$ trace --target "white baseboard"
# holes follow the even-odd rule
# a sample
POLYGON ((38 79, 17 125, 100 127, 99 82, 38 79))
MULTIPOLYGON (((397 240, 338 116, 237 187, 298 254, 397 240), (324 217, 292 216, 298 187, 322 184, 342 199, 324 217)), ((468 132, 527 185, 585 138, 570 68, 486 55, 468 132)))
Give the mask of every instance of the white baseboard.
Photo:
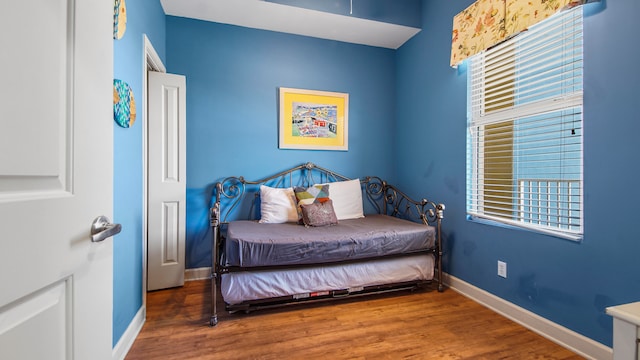
POLYGON ((124 359, 134 343, 138 335, 141 330, 146 318, 146 307, 142 306, 136 314, 116 345, 115 346, 112 351, 112 359, 117 360, 122 360, 124 359))
POLYGON ((588 359, 603 360, 611 360, 613 357, 613 349, 542 317, 536 314, 498 297, 472 285, 451 275, 446 274, 443 277, 444 282, 453 290, 498 313, 556 343, 588 359))
POLYGON ((199 280, 208 279, 211 277, 211 267, 201 267, 203 268, 186 269, 185 272, 184 280, 187 281, 199 280))

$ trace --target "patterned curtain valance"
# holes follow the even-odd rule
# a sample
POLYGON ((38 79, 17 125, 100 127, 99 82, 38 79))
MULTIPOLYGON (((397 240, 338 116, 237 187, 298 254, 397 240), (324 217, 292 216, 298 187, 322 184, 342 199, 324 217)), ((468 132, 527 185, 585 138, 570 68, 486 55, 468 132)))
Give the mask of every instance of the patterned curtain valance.
POLYGON ((455 16, 453 20, 452 45, 450 65, 455 67, 466 58, 476 54, 513 36, 563 9, 569 8, 589 2, 594 0, 479 0, 455 16))

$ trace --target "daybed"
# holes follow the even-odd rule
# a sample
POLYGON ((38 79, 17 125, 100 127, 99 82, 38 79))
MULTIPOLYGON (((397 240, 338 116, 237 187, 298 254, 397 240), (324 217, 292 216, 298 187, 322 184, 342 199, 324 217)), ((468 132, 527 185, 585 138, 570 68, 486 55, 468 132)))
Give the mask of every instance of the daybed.
POLYGON ((211 311, 210 326, 217 325, 217 290, 221 291, 228 312, 245 311, 308 301, 318 301, 392 291, 418 288, 435 280, 439 291, 443 291, 441 227, 444 205, 424 199, 417 201, 410 198, 396 188, 377 177, 351 179, 311 163, 306 163, 256 181, 249 181, 242 177, 229 177, 215 184, 210 212, 212 231, 211 311), (240 219, 242 213, 249 214, 240 219))

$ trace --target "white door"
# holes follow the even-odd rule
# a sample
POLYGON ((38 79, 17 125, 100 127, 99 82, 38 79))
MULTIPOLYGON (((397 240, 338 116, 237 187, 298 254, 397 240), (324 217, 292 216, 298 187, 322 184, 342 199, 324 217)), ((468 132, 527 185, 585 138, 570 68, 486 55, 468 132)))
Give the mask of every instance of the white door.
POLYGON ((112 216, 113 147, 112 92, 113 47, 112 41, 113 2, 82 0, 22 0, 3 2, 3 24, 3 34, 0 38, 0 67, 4 70, 0 101, 0 359, 110 359, 112 351, 112 238, 92 243, 90 233, 92 221, 99 215, 112 216))
POLYGON ((148 121, 148 269, 147 290, 154 290, 184 285, 185 257, 185 237, 186 167, 186 80, 184 76, 157 72, 149 72, 148 83, 149 112, 148 121))

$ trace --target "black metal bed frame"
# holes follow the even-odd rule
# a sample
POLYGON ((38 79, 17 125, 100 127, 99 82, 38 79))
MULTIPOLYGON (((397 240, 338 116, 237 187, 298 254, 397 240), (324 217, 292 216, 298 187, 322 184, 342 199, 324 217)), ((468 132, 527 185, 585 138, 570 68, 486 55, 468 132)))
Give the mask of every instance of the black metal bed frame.
MULTIPOLYGON (((216 304, 219 275, 236 271, 254 271, 258 268, 227 267, 220 263, 221 250, 225 240, 223 233, 230 217, 241 208, 248 192, 248 186, 268 185, 272 187, 309 186, 314 184, 348 180, 352 179, 309 162, 256 181, 250 181, 242 177, 228 177, 215 184, 212 197, 213 203, 210 209, 210 224, 212 228, 211 305, 210 326, 215 326, 218 321, 216 304)), ((443 291, 442 260, 443 253, 441 227, 445 206, 427 199, 415 200, 378 177, 369 176, 360 179, 367 200, 378 214, 384 214, 434 226, 436 230, 435 248, 425 251, 435 255, 435 270, 437 277, 438 291, 443 291)), ((339 298, 352 297, 418 288, 432 281, 414 281, 416 282, 387 284, 356 289, 321 292, 309 297, 298 297, 292 296, 248 301, 233 305, 227 304, 225 309, 230 312, 242 311, 247 312, 255 310, 306 302, 326 301, 339 298)), ((255 191, 254 197, 250 201, 248 219, 255 219, 255 205, 259 192, 255 191)), ((267 268, 269 269, 297 269, 307 266, 316 266, 322 264, 312 264, 308 265, 288 265, 267 268)), ((342 263, 360 262, 374 259, 374 258, 346 261, 342 263)))

